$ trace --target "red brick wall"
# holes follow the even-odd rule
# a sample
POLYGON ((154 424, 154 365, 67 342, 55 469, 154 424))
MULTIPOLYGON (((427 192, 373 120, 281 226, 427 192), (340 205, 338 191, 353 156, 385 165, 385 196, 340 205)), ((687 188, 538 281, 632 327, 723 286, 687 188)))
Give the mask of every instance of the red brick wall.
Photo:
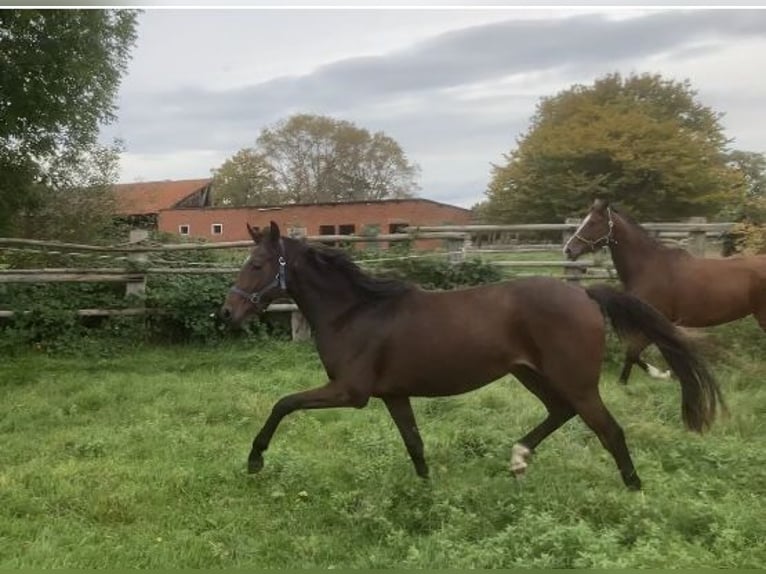
POLYGON ((471 214, 468 210, 427 200, 396 200, 380 202, 284 206, 279 208, 206 208, 162 210, 159 215, 158 226, 160 231, 178 234, 180 225, 189 225, 189 237, 206 239, 210 241, 232 241, 249 239, 245 223, 263 228, 273 220, 280 226, 283 234, 287 234, 290 228, 305 228, 306 235, 320 235, 320 225, 335 225, 337 234, 339 225, 353 224, 357 235, 362 233, 366 225, 379 224, 380 233, 388 233, 390 224, 400 223, 419 225, 466 224, 470 222, 471 214), (212 235, 212 226, 215 222, 223 225, 223 234, 212 235))

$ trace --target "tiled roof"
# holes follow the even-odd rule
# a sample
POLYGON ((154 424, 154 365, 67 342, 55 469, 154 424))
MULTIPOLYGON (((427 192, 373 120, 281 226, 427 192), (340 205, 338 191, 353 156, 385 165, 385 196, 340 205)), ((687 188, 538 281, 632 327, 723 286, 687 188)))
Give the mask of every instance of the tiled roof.
POLYGON ((141 215, 158 213, 162 209, 171 208, 179 202, 211 183, 210 177, 205 179, 173 180, 119 184, 114 186, 116 205, 116 212, 121 215, 141 215))

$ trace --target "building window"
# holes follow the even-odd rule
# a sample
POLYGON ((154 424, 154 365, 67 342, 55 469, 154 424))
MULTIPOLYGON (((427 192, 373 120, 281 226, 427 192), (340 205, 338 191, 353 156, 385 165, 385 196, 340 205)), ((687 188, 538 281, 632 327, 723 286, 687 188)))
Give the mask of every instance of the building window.
POLYGON ((406 222, 399 222, 397 223, 393 223, 389 224, 389 233, 393 234, 396 233, 404 233, 404 229, 410 225, 406 222))
POLYGON ((335 226, 333 225, 320 225, 319 228, 319 235, 335 235, 335 226))
POLYGON ((223 229, 223 224, 219 223, 213 223, 211 226, 211 231, 212 235, 222 235, 223 229))
POLYGON ((355 233, 355 225, 353 224, 341 224, 338 228, 338 234, 341 235, 354 235, 355 233))
POLYGON ((187 224, 182 224, 184 225, 179 225, 178 231, 179 230, 179 235, 189 235, 190 230, 190 226, 187 224))

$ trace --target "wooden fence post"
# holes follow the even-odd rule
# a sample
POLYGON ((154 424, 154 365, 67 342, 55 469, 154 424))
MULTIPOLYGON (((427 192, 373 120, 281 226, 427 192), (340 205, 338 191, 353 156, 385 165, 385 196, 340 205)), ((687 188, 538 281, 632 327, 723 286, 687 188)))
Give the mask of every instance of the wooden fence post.
MULTIPOLYGON (((706 253, 706 230, 691 230, 689 233, 688 250, 694 255, 700 257, 704 257, 706 253)), ((706 223, 707 219, 704 217, 689 217, 689 223, 706 223)))
POLYGON ((472 237, 470 233, 466 233, 463 239, 462 247, 462 251, 463 259, 466 257, 473 247, 472 237))
POLYGON ((462 262, 465 258, 465 239, 447 239, 448 257, 448 261, 453 264, 462 262))
MULTIPOLYGON (((582 276, 586 274, 587 270, 586 268, 572 267, 566 266, 564 269, 565 280, 572 282, 579 282, 582 276)), ((574 232, 568 229, 565 229, 562 234, 562 248, 567 243, 574 233, 574 232)), ((575 218, 567 218, 565 221, 566 224, 571 224, 576 225, 580 223, 580 220, 575 218)))
MULTIPOLYGON (((137 296, 143 299, 145 295, 146 287, 146 274, 144 273, 141 281, 126 283, 126 296, 137 296)), ((129 232, 129 243, 138 243, 145 240, 149 237, 149 231, 144 229, 131 229, 129 232)), ((144 252, 140 253, 132 253, 128 256, 128 260, 135 263, 144 264, 148 261, 148 254, 144 252)))

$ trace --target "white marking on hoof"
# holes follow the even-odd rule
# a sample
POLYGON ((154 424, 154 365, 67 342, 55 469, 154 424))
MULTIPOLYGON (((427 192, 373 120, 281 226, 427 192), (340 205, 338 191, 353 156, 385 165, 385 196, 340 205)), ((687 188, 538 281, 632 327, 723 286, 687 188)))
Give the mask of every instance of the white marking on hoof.
POLYGON ((671 371, 662 371, 652 365, 647 363, 647 370, 650 377, 657 379, 662 379, 666 380, 671 378, 671 371))
POLYGON ((517 443, 513 445, 510 464, 510 471, 517 477, 523 475, 528 465, 527 460, 531 454, 531 451, 524 445, 517 443))

